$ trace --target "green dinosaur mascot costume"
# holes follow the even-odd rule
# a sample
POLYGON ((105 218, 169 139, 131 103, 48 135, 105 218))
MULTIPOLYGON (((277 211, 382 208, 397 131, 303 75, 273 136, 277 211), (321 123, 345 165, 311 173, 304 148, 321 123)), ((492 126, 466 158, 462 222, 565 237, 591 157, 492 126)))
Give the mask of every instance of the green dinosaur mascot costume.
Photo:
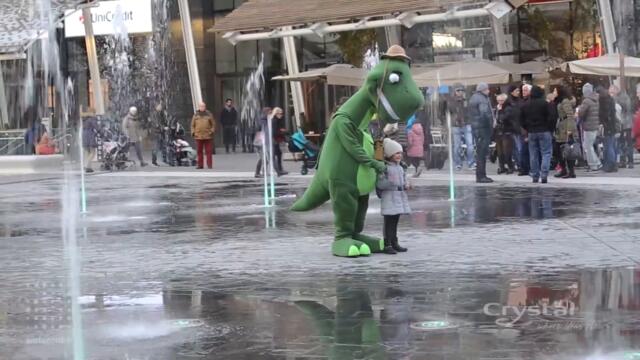
POLYGON ((368 75, 362 88, 347 101, 334 115, 322 148, 317 172, 311 184, 302 197, 292 207, 292 211, 306 211, 314 209, 331 199, 334 213, 335 237, 332 247, 333 254, 337 256, 352 257, 383 251, 383 240, 361 234, 364 227, 370 192, 374 190, 377 174, 386 171, 385 163, 374 159, 374 141, 368 129, 371 120, 375 114, 382 125, 406 120, 423 106, 424 99, 412 77, 409 65, 410 60, 402 47, 394 45, 382 56, 382 60, 368 75))

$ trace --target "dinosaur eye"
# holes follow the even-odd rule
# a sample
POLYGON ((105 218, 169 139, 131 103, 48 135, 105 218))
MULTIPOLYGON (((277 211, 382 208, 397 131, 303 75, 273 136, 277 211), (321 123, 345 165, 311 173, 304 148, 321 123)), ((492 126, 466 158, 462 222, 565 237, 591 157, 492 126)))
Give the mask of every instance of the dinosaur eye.
POLYGON ((400 77, 399 74, 395 73, 391 73, 389 76, 389 81, 392 83, 398 83, 400 81, 400 77))

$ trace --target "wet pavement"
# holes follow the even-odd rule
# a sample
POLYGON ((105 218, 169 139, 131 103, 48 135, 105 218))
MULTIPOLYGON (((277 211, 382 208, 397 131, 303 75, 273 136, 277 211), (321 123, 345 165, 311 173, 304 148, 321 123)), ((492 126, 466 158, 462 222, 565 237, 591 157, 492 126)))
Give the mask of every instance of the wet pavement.
MULTIPOLYGON (((262 205, 262 186, 257 180, 192 177, 132 177, 115 175, 87 177, 88 213, 76 223, 81 255, 80 302, 87 359, 374 359, 640 359, 640 195, 634 187, 608 187, 458 186, 456 202, 449 202, 447 186, 420 184, 410 197, 414 213, 401 219, 399 236, 410 252, 394 256, 378 255, 355 259, 331 257, 332 214, 328 205, 309 213, 292 213, 286 210, 307 184, 301 179, 279 179, 277 208, 265 211, 262 205), (274 218, 276 228, 264 228, 274 218)), ((61 179, 2 185, 0 203, 0 359, 71 359, 69 280, 61 229, 61 179)), ((381 234, 378 198, 371 199, 366 233, 381 234)))

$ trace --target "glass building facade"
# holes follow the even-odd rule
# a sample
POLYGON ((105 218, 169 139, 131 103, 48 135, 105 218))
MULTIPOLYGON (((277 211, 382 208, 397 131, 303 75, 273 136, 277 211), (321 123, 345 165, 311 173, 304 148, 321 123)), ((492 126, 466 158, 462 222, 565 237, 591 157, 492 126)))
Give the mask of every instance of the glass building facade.
MULTIPOLYGON (((203 96, 210 110, 218 115, 226 98, 234 98, 237 108, 241 107, 245 82, 260 60, 264 61, 265 92, 263 106, 280 106, 292 115, 290 95, 285 82, 270 80, 275 76, 287 73, 282 39, 241 42, 234 46, 218 34, 207 31, 221 18, 243 4, 247 0, 190 0, 193 32, 203 96)), ((516 62, 525 62, 544 55, 562 58, 581 57, 601 44, 598 21, 591 25, 583 19, 597 10, 596 1, 553 2, 546 4, 540 0, 534 4, 509 15, 505 25, 507 37, 507 58, 516 62), (540 17, 536 15, 537 8, 544 14, 551 38, 540 36, 540 17)), ((157 34, 131 36, 131 49, 128 56, 131 70, 131 81, 135 89, 131 104, 121 104, 113 109, 115 117, 123 117, 122 111, 134 103, 146 112, 158 101, 165 102, 171 114, 187 126, 193 111, 178 8, 174 1, 168 1, 169 15, 165 22, 167 47, 162 54, 154 54, 167 62, 162 67, 151 61, 150 49, 157 47, 157 34), (160 87, 154 80, 161 72, 166 77, 160 87)), ((376 29, 379 48, 383 52, 390 43, 401 43, 417 65, 458 61, 472 58, 497 59, 499 55, 490 16, 424 24, 418 24, 409 29, 402 27, 376 29)), ((346 61, 338 43, 339 33, 321 37, 312 35, 295 38, 296 48, 300 72, 346 61)), ((64 40, 63 49, 65 69, 74 83, 77 103, 85 108, 91 105, 89 79, 83 38, 73 38, 64 40)), ((306 130, 321 131, 327 124, 324 87, 319 83, 303 83, 305 114, 303 126, 306 130)), ((624 1, 612 0, 614 16, 624 10, 624 16, 615 17, 618 32, 627 29, 627 53, 635 55, 637 51, 638 31, 635 23, 640 11, 640 0, 624 1)), ((328 103, 334 104, 353 90, 330 87, 328 103)), ((97 37, 102 64, 108 69, 108 39, 97 37)), ((119 86, 107 80, 107 95, 113 100, 119 86)), ((157 21, 154 31, 163 25, 157 21)), ((166 2, 158 0, 154 4, 166 2)))

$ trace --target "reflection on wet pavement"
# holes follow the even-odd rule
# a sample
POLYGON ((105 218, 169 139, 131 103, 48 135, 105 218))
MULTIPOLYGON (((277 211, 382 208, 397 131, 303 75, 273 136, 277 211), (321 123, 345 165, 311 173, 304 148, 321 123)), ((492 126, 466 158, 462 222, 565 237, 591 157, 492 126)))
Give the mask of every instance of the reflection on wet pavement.
MULTIPOLYGON (((167 283, 159 293, 121 295, 88 295, 82 297, 87 351, 100 359, 184 359, 188 358, 253 359, 317 358, 346 359, 585 359, 627 359, 622 354, 638 351, 640 340, 640 269, 620 269, 575 271, 537 276, 522 274, 458 275, 432 274, 426 280, 413 273, 397 276, 343 276, 314 278, 312 289, 307 282, 274 281, 271 286, 237 285, 233 290, 175 290, 167 283)), ((38 326, 50 322, 18 313, 11 313, 4 321, 3 349, 12 349, 15 359, 63 357, 64 329, 44 329, 38 326), (15 333, 22 328, 29 328, 28 334, 15 333)))
MULTIPOLYGON (((277 228, 266 230, 260 183, 256 181, 146 180, 135 183, 115 177, 103 185, 94 177, 89 184, 89 214, 79 221, 82 259, 82 308, 86 349, 91 359, 414 359, 640 359, 640 242, 637 194, 631 190, 488 187, 458 187, 456 202, 448 202, 448 189, 443 186, 421 187, 411 194, 412 215, 401 219, 400 234, 411 251, 401 256, 378 255, 346 261, 329 255, 333 216, 328 205, 310 213, 294 214, 286 209, 305 188, 296 182, 278 184, 278 206, 273 212, 277 228)), ((69 303, 60 230, 60 184, 53 180, 30 184, 28 189, 16 185, 1 196, 0 209, 0 359, 69 359, 69 303)), ((367 232, 380 233, 379 199, 371 198, 367 232)))

